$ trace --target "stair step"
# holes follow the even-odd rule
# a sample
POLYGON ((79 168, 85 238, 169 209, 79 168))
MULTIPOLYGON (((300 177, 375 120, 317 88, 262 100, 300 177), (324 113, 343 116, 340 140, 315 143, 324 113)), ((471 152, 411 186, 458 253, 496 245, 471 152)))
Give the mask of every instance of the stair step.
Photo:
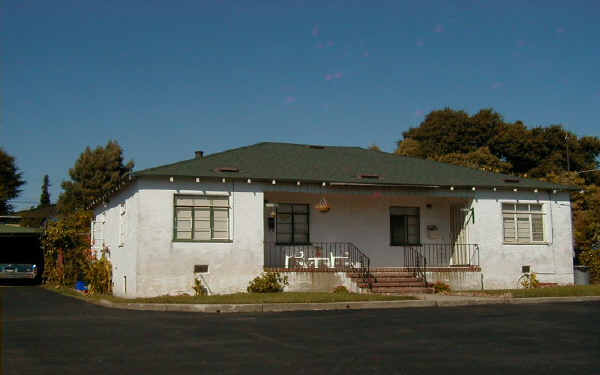
POLYGON ((388 293, 390 294, 407 293, 411 294, 415 293, 430 294, 434 294, 434 289, 425 287, 377 287, 370 289, 372 293, 380 294, 384 294, 388 293))
MULTIPOLYGON (((414 277, 414 273, 410 272, 369 272, 369 276, 377 278, 386 277, 414 277)), ((360 273, 348 273, 348 276, 352 278, 361 277, 364 275, 360 273)))
POLYGON ((355 282, 388 283, 397 283, 414 282, 418 282, 422 281, 421 279, 413 277, 380 277, 374 278, 372 277, 367 279, 361 278, 357 278, 354 280, 355 282))
MULTIPOLYGON (((376 282, 371 284, 371 287, 376 287, 374 288, 381 287, 424 287, 426 286, 424 282, 422 281, 407 281, 409 282, 404 282, 400 283, 396 282, 376 282)), ((367 283, 359 283, 358 286, 362 288, 366 288, 370 285, 367 283)))

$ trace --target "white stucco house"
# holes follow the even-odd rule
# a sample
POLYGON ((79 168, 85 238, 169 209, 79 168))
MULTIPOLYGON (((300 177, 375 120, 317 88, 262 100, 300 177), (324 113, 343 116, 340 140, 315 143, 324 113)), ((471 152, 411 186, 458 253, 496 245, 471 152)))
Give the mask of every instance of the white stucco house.
POLYGON ((199 278, 212 294, 246 291, 249 281, 266 270, 276 270, 289 276, 289 290, 330 290, 339 284, 360 292, 396 292, 420 287, 437 280, 447 281, 454 289, 515 288, 524 272, 536 272, 541 282, 573 284, 573 247, 569 187, 536 180, 480 171, 457 166, 354 147, 317 146, 281 143, 260 143, 205 156, 199 151, 193 159, 131 173, 118 190, 109 193, 95 204, 92 241, 95 249, 108 247, 113 267, 113 294, 125 297, 144 297, 171 294, 193 293, 194 279, 199 278))

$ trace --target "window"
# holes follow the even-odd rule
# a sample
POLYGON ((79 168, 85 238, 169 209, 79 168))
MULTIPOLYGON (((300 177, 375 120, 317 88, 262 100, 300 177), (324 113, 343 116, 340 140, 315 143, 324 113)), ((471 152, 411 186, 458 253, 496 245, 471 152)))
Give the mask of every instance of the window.
POLYGON ((104 224, 103 213, 97 217, 95 221, 92 221, 91 226, 91 245, 93 249, 97 250, 101 250, 104 244, 103 239, 103 228, 104 224))
POLYGON ((195 241, 229 241, 229 196, 175 195, 175 202, 174 233, 174 240, 195 241))
POLYGON ((307 244, 309 241, 309 206, 306 204, 278 204, 276 211, 276 242, 280 244, 307 244))
POLYGON ((390 207, 390 243, 392 246, 405 245, 420 245, 420 226, 419 207, 390 207))
POLYGON ((119 246, 123 246, 125 245, 126 233, 126 209, 125 202, 122 202, 119 207, 119 246))
POLYGON ((503 235, 505 243, 532 243, 544 241, 544 215, 541 204, 502 203, 503 227, 503 235))

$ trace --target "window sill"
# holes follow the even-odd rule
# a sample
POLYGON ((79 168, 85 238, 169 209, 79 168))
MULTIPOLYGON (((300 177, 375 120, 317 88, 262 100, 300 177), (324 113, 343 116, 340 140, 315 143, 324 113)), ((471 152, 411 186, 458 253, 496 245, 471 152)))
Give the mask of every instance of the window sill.
POLYGON ((194 243, 231 243, 234 241, 232 240, 191 240, 177 239, 173 239, 172 242, 194 243))
POLYGON ((550 245, 550 243, 548 242, 509 242, 503 242, 503 245, 550 245))

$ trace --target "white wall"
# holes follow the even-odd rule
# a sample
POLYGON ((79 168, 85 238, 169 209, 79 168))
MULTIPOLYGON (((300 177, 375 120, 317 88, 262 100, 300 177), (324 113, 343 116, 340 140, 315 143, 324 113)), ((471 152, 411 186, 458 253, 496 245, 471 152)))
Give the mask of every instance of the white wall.
POLYGON ((103 241, 110 253, 109 258, 113 266, 113 294, 117 296, 129 297, 136 296, 137 290, 136 291, 137 273, 136 269, 137 253, 137 245, 139 233, 138 223, 139 209, 139 195, 137 192, 137 182, 132 185, 127 187, 114 196, 107 205, 102 205, 94 209, 96 225, 102 225, 103 241), (125 202, 126 212, 124 216, 125 223, 125 240, 121 246, 119 238, 120 207, 121 202, 125 202))
POLYGON ((528 192, 481 192, 477 193, 472 205, 475 210, 476 220, 475 224, 471 226, 470 234, 472 242, 480 243, 480 257, 482 272, 484 276, 484 287, 488 289, 513 288, 518 287, 518 278, 522 275, 521 266, 530 265, 532 271, 537 273, 541 282, 554 282, 562 284, 570 284, 574 283, 573 272, 573 243, 569 194, 564 192, 554 194, 543 192, 538 193, 528 192), (521 203, 542 203, 545 214, 544 224, 545 228, 545 244, 503 244, 503 227, 501 209, 502 202, 517 202, 521 203))
POLYGON ((239 183, 196 183, 189 179, 172 183, 165 179, 138 179, 140 208, 138 227, 137 296, 152 296, 187 293, 193 295, 194 265, 208 265, 210 272, 202 275, 210 291, 216 294, 240 292, 245 291, 249 281, 262 272, 263 264, 263 195, 258 185, 239 183), (229 194, 231 210, 230 215, 230 232, 232 241, 228 243, 178 242, 173 241, 174 194, 229 194))

